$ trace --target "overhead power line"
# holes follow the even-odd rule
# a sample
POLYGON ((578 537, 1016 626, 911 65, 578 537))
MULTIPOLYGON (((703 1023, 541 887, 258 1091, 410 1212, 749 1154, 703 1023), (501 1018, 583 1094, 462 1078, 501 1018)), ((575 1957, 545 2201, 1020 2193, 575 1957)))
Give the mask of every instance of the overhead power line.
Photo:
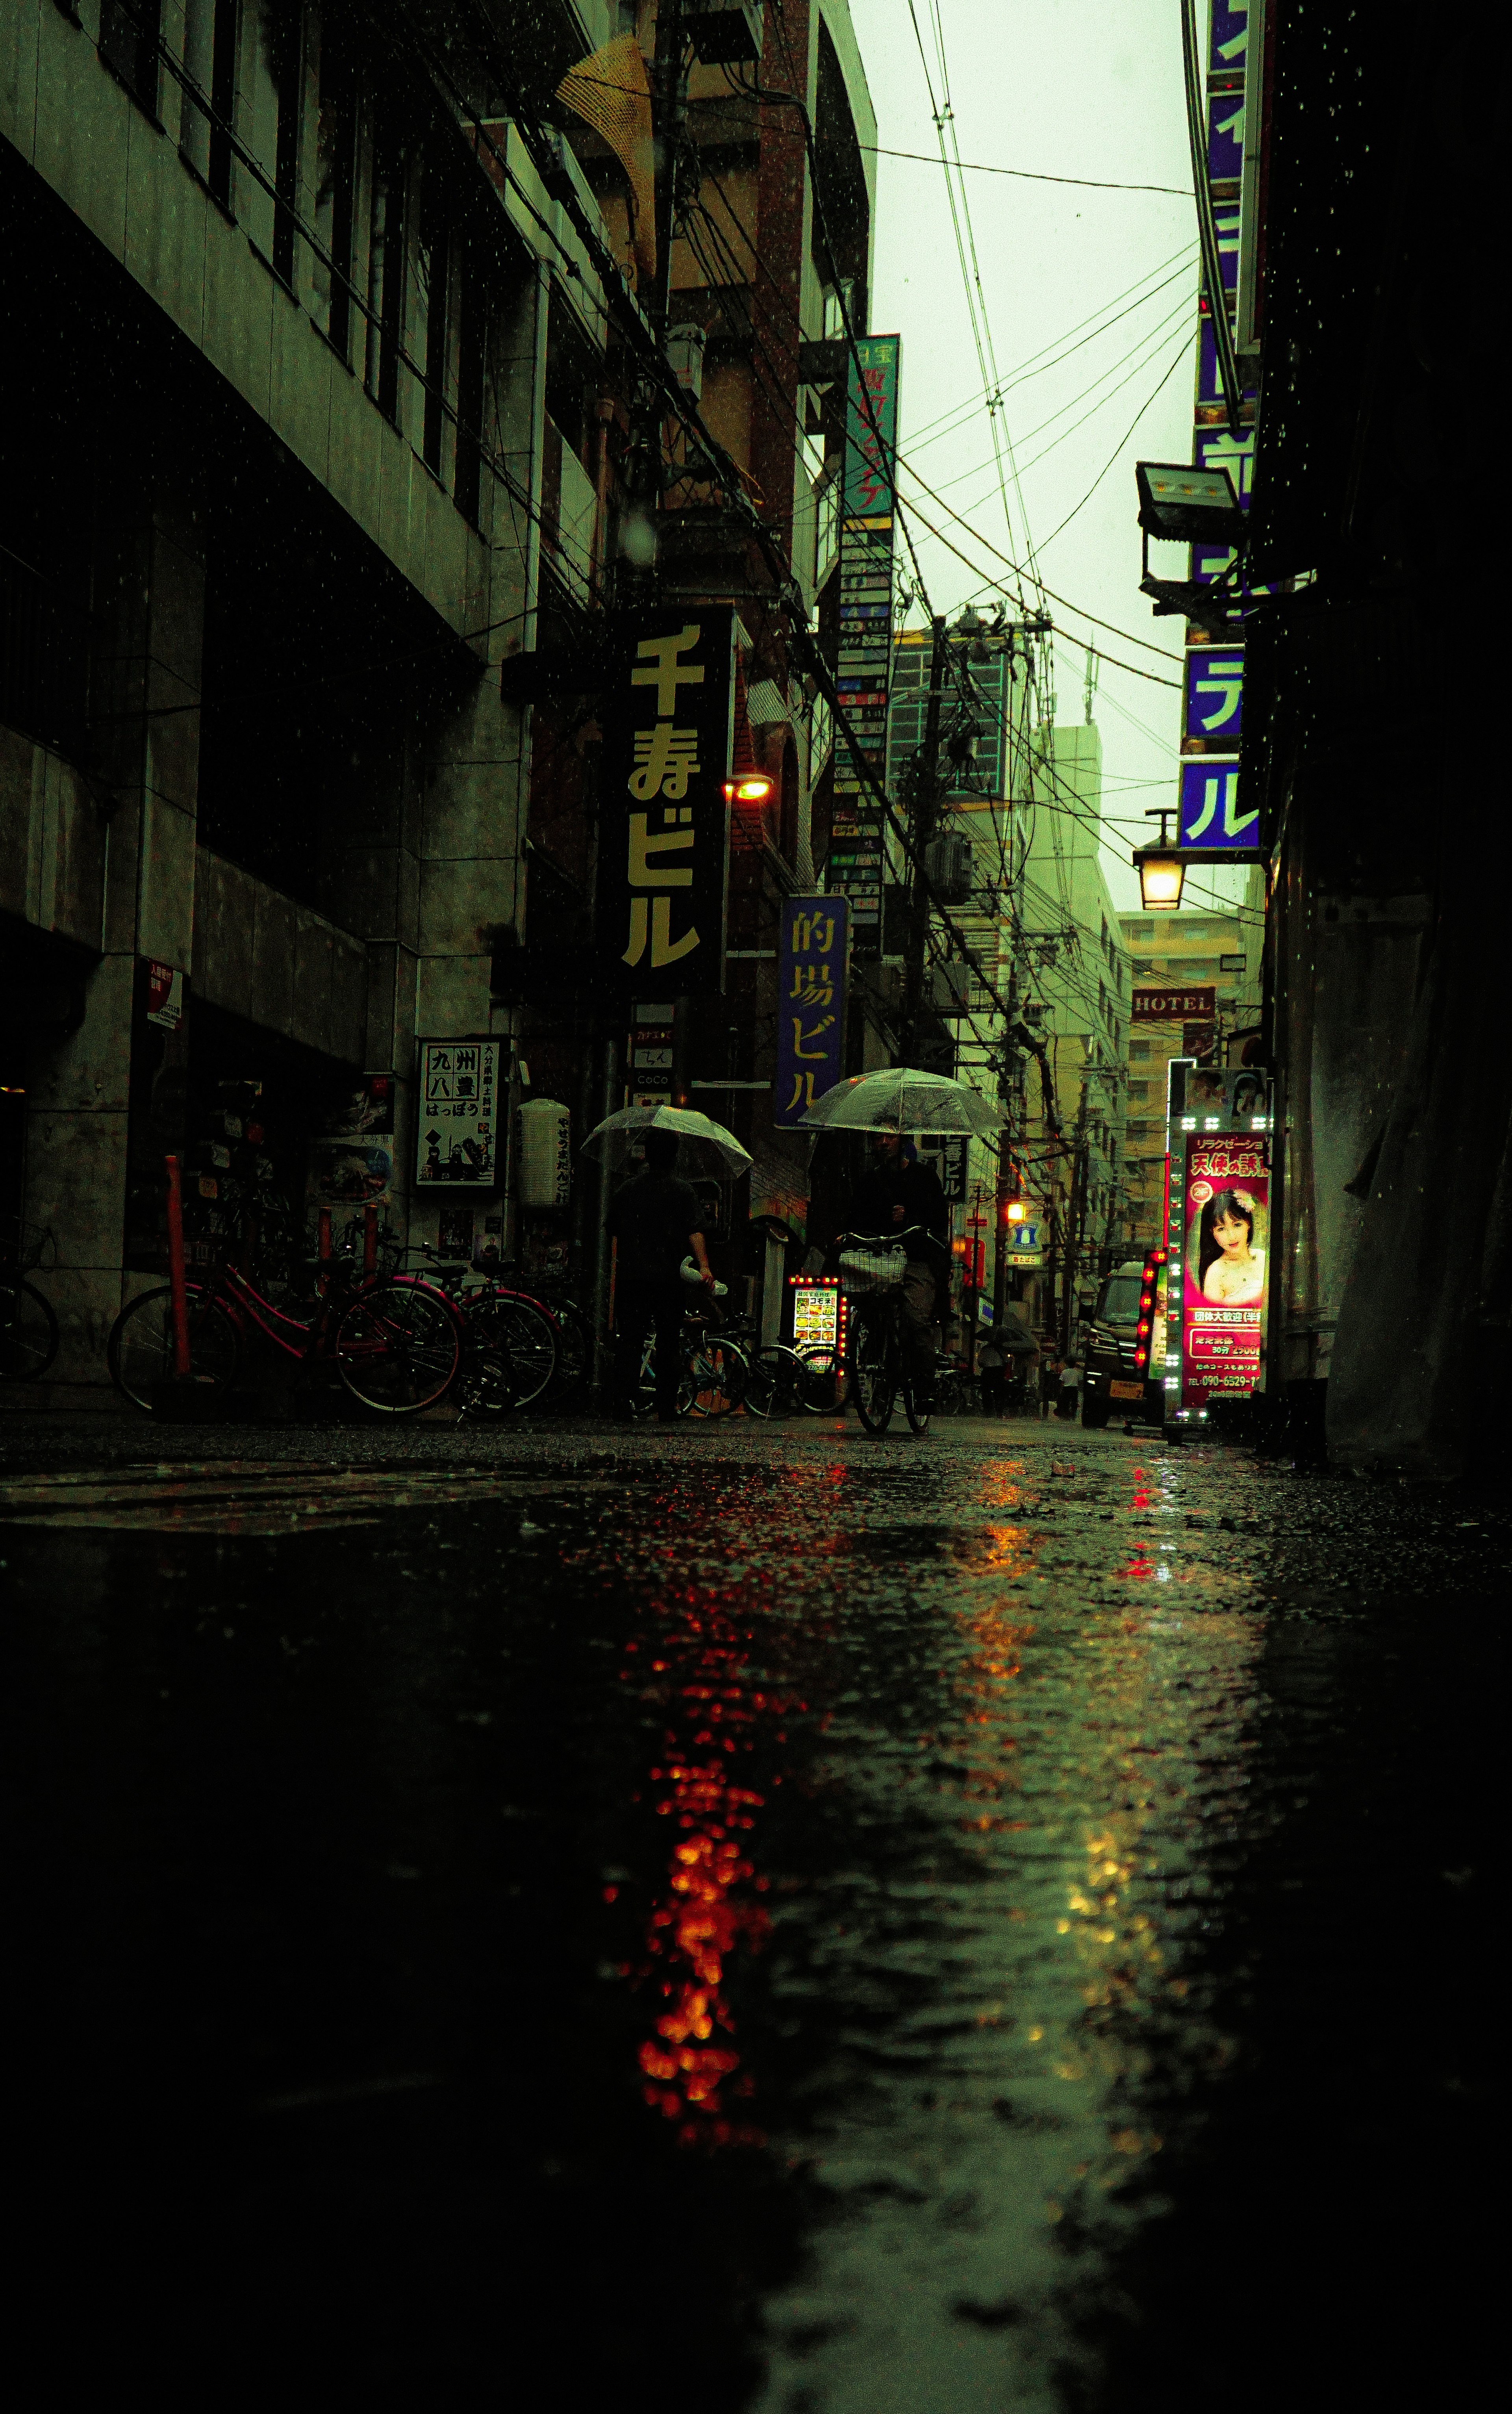
MULTIPOLYGON (((1041 171, 1032 171, 957 159, 954 164, 967 172, 985 172, 1030 181, 1043 182, 1082 188, 1160 194, 1189 201, 1192 197, 1189 188, 1175 188, 1155 185, 1075 177, 1041 171)), ((875 155, 915 160, 933 166, 940 163, 935 156, 874 144, 859 143, 858 148, 875 155)))

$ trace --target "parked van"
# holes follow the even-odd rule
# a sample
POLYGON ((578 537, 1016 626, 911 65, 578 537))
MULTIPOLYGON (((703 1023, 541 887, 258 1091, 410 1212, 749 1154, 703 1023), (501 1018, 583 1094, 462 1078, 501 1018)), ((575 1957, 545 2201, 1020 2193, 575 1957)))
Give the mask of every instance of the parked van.
POLYGON ((1146 1334, 1140 1335, 1141 1305, 1146 1290, 1147 1263, 1143 1259, 1130 1259, 1105 1276, 1090 1318, 1084 1322, 1085 1362, 1082 1381, 1081 1422, 1091 1428, 1105 1425, 1111 1414, 1142 1419, 1149 1413, 1147 1393, 1149 1313, 1145 1315, 1146 1334))

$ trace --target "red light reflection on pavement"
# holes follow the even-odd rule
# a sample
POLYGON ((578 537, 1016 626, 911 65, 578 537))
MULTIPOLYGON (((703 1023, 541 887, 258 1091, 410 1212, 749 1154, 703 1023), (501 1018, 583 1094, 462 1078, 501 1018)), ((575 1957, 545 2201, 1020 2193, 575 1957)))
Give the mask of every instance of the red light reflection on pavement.
MULTIPOLYGON (((759 1742, 784 1742, 783 1717, 803 1704, 749 1680, 753 1633, 772 1609, 769 1589, 741 1578, 713 1589, 704 1583, 669 1588, 647 1602, 649 1631, 644 1643, 630 1643, 623 1675, 666 1713, 661 1755, 649 1772, 657 1812, 677 1831, 665 1879, 645 1926, 645 1959, 624 1974, 659 1989, 662 2004, 638 2053, 645 2103, 679 2126, 680 2142, 714 2146, 764 2143, 763 2132, 737 2115, 731 2100, 749 2098, 754 2081, 741 2066, 726 1981, 731 1957, 740 1948, 760 1951, 771 1925, 761 1900, 769 1881, 755 1872, 749 1840, 765 1799, 740 1765, 759 1742)), ((692 1547, 700 1518, 685 1516, 676 1536, 681 1554, 692 1547)), ((812 1562, 815 1538, 808 1529, 807 1557, 812 1562)), ((763 1632, 762 1657, 775 1638, 763 1632)))

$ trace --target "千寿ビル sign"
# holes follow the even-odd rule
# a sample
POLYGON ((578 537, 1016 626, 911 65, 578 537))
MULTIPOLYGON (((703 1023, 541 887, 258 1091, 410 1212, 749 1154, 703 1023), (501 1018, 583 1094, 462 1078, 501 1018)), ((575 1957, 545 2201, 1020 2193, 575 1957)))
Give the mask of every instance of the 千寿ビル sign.
POLYGON ((734 614, 728 605, 635 616, 616 653, 602 700, 601 821, 597 916, 600 971, 622 997, 718 994, 723 989, 729 817, 724 790, 731 765, 734 698, 734 614))

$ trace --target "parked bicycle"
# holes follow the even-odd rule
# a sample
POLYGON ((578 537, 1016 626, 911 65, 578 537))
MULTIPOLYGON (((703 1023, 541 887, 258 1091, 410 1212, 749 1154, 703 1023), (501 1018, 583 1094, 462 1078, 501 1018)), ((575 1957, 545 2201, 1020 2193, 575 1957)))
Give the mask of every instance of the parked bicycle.
POLYGON ((847 1348, 848 1394, 867 1431, 886 1432, 900 1396, 911 1430, 921 1435, 928 1429, 931 1401, 921 1397, 915 1376, 912 1335, 903 1330, 902 1309, 904 1278, 909 1262, 906 1242, 923 1240, 943 1267, 946 1252, 922 1226, 885 1235, 842 1234, 839 1259, 841 1285, 851 1304, 847 1348))
MULTIPOLYGON (((684 1260, 683 1278, 694 1295, 685 1312, 681 1331, 682 1365, 676 1406, 678 1416, 719 1417, 733 1413, 742 1403, 750 1372, 750 1359, 732 1327, 726 1325, 716 1302, 726 1295, 726 1285, 715 1284, 715 1303, 703 1296, 699 1273, 690 1259, 684 1260)), ((649 1333, 644 1344, 636 1385, 630 1403, 631 1414, 639 1418, 651 1414, 655 1407, 654 1338, 649 1333)))
MULTIPOLYGON (((314 1262, 319 1292, 313 1312, 306 1317, 274 1304, 234 1265, 197 1272, 186 1280, 189 1373, 223 1394, 233 1383, 248 1340, 257 1334, 304 1371, 318 1365, 332 1365, 348 1393, 379 1414, 413 1414, 440 1401, 456 1379, 466 1339, 461 1319, 439 1288, 410 1274, 361 1274, 353 1250, 314 1262)), ((132 1405, 150 1411, 156 1388, 175 1374, 175 1340, 171 1289, 165 1285, 139 1294, 115 1319, 106 1348, 111 1378, 132 1405)))
POLYGON ((458 1392, 465 1412, 494 1415, 542 1403, 555 1382, 562 1347, 562 1327, 541 1300, 475 1267, 470 1259, 448 1259, 424 1243, 411 1242, 408 1253, 426 1259, 434 1284, 444 1292, 462 1321, 466 1341, 458 1392))
POLYGON ((42 1261, 53 1234, 22 1226, 17 1235, 17 1246, 0 1258, 0 1379, 32 1381, 48 1373, 56 1357, 61 1340, 56 1317, 47 1298, 25 1278, 25 1272, 36 1269, 42 1261))

